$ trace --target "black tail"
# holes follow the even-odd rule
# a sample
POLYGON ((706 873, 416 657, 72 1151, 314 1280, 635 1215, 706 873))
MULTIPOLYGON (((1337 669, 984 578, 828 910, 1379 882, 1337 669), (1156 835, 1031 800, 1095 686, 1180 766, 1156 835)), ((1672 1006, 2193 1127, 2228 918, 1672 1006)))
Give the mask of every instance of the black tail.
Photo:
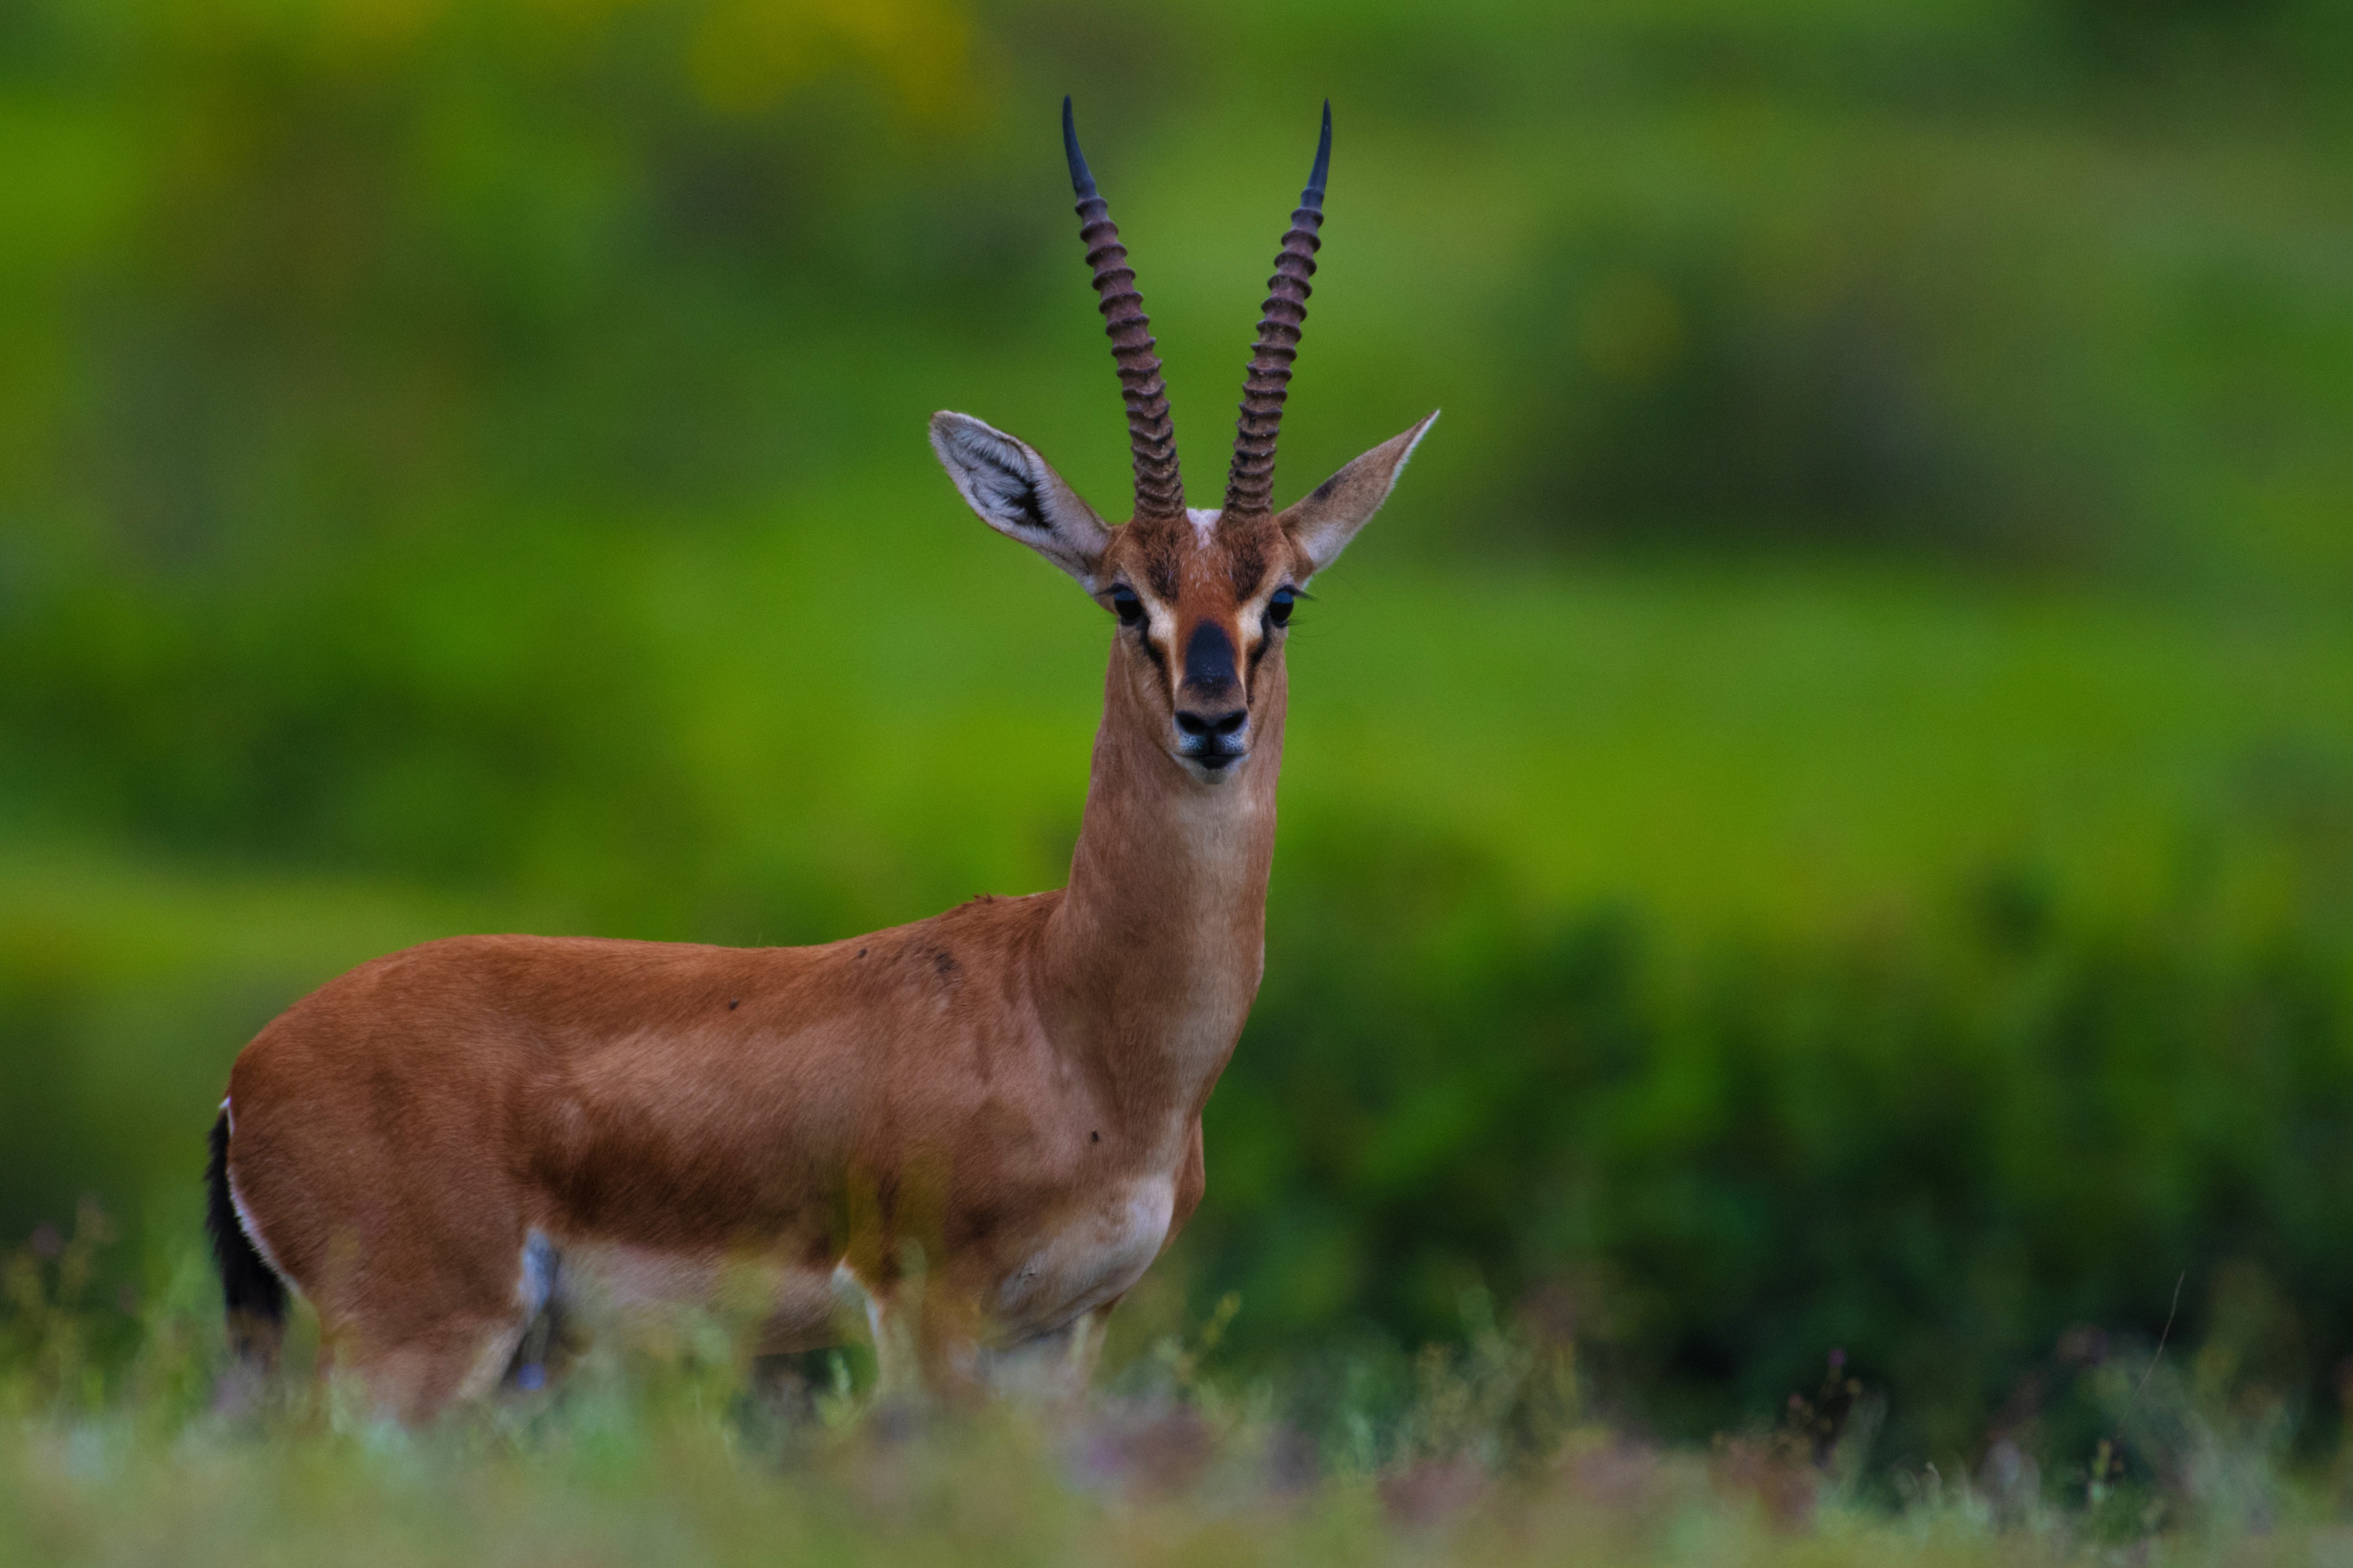
POLYGON ((222 1286, 231 1347, 242 1357, 274 1355, 288 1310, 288 1291, 284 1282, 259 1251, 239 1220, 229 1187, 227 1159, 230 1131, 228 1113, 226 1107, 211 1130, 206 1179, 207 1198, 206 1223, 222 1286))

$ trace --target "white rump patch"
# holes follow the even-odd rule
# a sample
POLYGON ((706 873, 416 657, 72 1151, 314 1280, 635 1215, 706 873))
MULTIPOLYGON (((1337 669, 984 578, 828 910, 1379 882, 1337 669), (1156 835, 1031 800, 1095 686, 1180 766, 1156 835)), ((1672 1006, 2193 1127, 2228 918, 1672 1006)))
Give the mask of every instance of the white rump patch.
MULTIPOLYGON (((223 1173, 233 1212, 241 1231, 265 1264, 294 1297, 300 1298, 301 1293, 295 1281, 276 1258, 237 1188, 233 1172, 228 1169, 225 1159, 223 1173)), ((225 1097, 220 1105, 229 1136, 233 1141, 235 1133, 235 1118, 230 1098, 225 1097)))
POLYGON ((293 1295, 299 1298, 301 1293, 298 1285, 276 1258, 237 1188, 233 1173, 227 1180, 232 1208, 240 1229, 264 1262, 293 1295))

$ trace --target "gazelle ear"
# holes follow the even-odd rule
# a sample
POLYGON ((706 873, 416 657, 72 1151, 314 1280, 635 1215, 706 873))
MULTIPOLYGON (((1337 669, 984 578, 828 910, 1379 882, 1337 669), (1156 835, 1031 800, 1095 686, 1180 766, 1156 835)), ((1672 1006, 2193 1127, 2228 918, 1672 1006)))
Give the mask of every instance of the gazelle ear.
POLYGON ((1327 568, 1386 500, 1414 450, 1439 415, 1434 412, 1412 428, 1358 457, 1280 516, 1278 522, 1310 561, 1310 574, 1327 568))
POLYGON ((1111 534, 1100 519, 1033 448, 967 415, 936 412, 930 423, 931 445, 965 502, 991 527, 1032 547, 1079 582, 1092 595, 1100 592, 1099 568, 1111 534))

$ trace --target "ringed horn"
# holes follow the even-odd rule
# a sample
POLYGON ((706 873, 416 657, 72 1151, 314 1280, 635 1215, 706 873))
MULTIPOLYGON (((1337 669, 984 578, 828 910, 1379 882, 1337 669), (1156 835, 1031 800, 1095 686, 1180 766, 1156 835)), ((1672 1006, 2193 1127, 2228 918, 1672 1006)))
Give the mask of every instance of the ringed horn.
POLYGON ((1248 367, 1224 508, 1228 517, 1258 517, 1271 512, 1273 472, 1280 424, 1314 273, 1332 140, 1331 107, 1327 99, 1324 106, 1320 143, 1309 180, 1279 249, 1252 357, 1248 367))
POLYGON ((1063 104, 1063 137, 1081 230, 1122 384, 1130 430, 1138 518, 1178 519, 1185 513, 1182 484, 1162 365, 1124 247, 1078 143, 1071 97, 1063 104))

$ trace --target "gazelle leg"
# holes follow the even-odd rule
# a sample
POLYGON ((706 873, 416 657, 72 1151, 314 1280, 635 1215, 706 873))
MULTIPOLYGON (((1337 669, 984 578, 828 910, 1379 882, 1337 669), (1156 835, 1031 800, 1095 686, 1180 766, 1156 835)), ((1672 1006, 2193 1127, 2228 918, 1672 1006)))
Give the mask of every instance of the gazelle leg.
POLYGON ((537 1314, 548 1307, 555 1284, 557 1256, 548 1239, 533 1229, 514 1257, 512 1293, 504 1300, 460 1284, 460 1276, 448 1276, 443 1299, 423 1313, 414 1310, 413 1299, 395 1314, 349 1303, 329 1327, 330 1309, 322 1305, 322 1321, 333 1344, 333 1371, 354 1381, 373 1412, 411 1423, 430 1419, 454 1403, 479 1400, 496 1391, 537 1314))
POLYGON ((839 1316, 864 1321, 876 1363, 876 1377, 870 1402, 876 1407, 912 1402, 923 1392, 923 1365, 918 1348, 920 1292, 888 1291, 871 1287, 845 1264, 835 1267, 832 1280, 839 1316))
POLYGON ((370 1413, 411 1424, 427 1421, 455 1403, 479 1399, 495 1389, 531 1320, 519 1310, 496 1319, 462 1318, 396 1338, 375 1338, 361 1331, 337 1334, 332 1373, 338 1381, 347 1378, 355 1383, 370 1413))
POLYGON ((1084 1313, 1060 1328, 1013 1345, 982 1352, 975 1368, 989 1391, 1018 1402, 1048 1405, 1068 1404, 1082 1397, 1091 1382, 1103 1345, 1109 1307, 1084 1313))
POLYGON ((911 1320, 916 1315, 899 1303, 871 1293, 867 1298, 866 1314, 877 1370, 873 1401, 878 1406, 916 1399, 923 1391, 922 1360, 917 1348, 917 1325, 911 1320))

